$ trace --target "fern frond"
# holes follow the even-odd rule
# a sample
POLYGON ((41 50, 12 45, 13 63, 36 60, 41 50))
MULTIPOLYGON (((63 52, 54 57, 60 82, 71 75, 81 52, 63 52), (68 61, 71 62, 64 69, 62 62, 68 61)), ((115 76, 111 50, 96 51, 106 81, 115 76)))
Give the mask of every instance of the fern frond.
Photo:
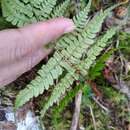
POLYGON ((28 24, 36 21, 36 19, 37 18, 33 17, 33 9, 28 3, 25 7, 24 3, 20 2, 22 1, 16 0, 3 0, 1 1, 3 16, 7 18, 5 19, 10 22, 14 25, 23 26, 24 24, 28 24))
POLYGON ((100 76, 101 76, 102 72, 102 71, 106 65, 105 62, 110 58, 114 51, 114 49, 113 49, 109 50, 109 51, 104 53, 96 62, 90 69, 89 71, 89 75, 88 76, 90 80, 93 80, 100 76))
MULTIPOLYGON (((114 36, 117 30, 117 28, 111 28, 111 29, 107 31, 105 35, 94 45, 93 46, 90 50, 88 50, 87 54, 87 58, 79 63, 76 68, 80 68, 78 69, 80 70, 82 75, 85 76, 88 74, 88 71, 95 60, 96 58, 104 48, 107 44, 107 41, 114 36)), ((43 117, 48 108, 52 106, 54 103, 58 102, 60 97, 61 97, 62 94, 66 94, 65 93, 67 89, 71 85, 72 85, 76 78, 78 81, 77 77, 80 77, 80 75, 76 73, 76 69, 72 74, 72 72, 67 74, 65 78, 63 78, 63 79, 54 89, 51 96, 50 97, 50 98, 45 105, 42 111, 41 110, 41 114, 43 117), (74 76, 77 76, 75 79, 74 76), (70 84, 69 83, 70 81, 70 84)))
MULTIPOLYGON (((36 97, 44 92, 44 90, 50 89, 48 88, 52 85, 53 85, 54 80, 59 78, 58 77, 64 72, 62 71, 67 71, 67 73, 73 73, 73 68, 72 66, 80 63, 80 61, 84 53, 86 53, 86 50, 94 43, 96 35, 96 33, 100 31, 103 21, 107 13, 106 13, 104 17, 104 12, 102 11, 97 15, 90 21, 86 27, 81 33, 73 35, 66 37, 61 38, 58 43, 59 45, 61 42, 62 46, 67 45, 66 49, 61 50, 61 53, 60 51, 56 51, 53 57, 48 61, 47 65, 44 65, 38 73, 39 74, 38 78, 37 78, 29 84, 25 90, 21 91, 16 100, 16 108, 20 107, 21 106, 31 99, 31 98, 36 97), (25 92, 26 94, 26 99, 25 96, 25 92), (30 91, 29 93, 27 92, 30 91)), ((61 93, 59 93, 55 99, 55 101, 58 101, 59 98, 61 93)), ((46 109, 50 106, 48 105, 47 104, 46 109)), ((65 87, 67 87, 64 85, 60 88, 65 87)), ((52 104, 53 104, 53 101, 51 100, 50 100, 52 104)), ((59 90, 61 91, 65 90, 63 89, 64 90, 59 90)))
MULTIPOLYGON (((43 91, 48 89, 50 85, 52 85, 54 80, 59 78, 58 77, 62 74, 62 71, 63 73, 62 67, 60 67, 62 66, 67 69, 71 67, 65 67, 66 64, 62 64, 61 63, 62 59, 63 61, 63 57, 66 57, 66 59, 72 55, 75 51, 76 44, 78 44, 80 51, 81 53, 82 51, 82 49, 80 49, 80 40, 79 43, 75 36, 70 35, 72 36, 66 37, 65 36, 59 40, 59 44, 62 44, 62 42, 64 43, 65 41, 71 43, 72 43, 73 47, 72 45, 70 48, 68 46, 68 52, 65 50, 62 51, 61 54, 56 52, 53 57, 49 60, 47 65, 45 66, 44 64, 43 67, 39 70, 38 75, 39 73, 39 77, 37 78, 28 85, 27 86, 24 91, 21 91, 17 97, 15 107, 16 105, 16 109, 17 108, 21 106, 26 102, 30 100, 31 98, 35 96, 35 97, 38 96, 38 92, 39 94, 45 92, 43 91), (25 95, 24 95, 25 93, 26 91, 27 98, 24 99, 25 95), (30 92, 30 88, 32 90, 31 93, 28 93, 29 90, 30 92), (74 41, 76 41, 75 44, 75 46, 73 42, 74 41), (61 66, 59 65, 61 64, 61 65, 61 66), (42 88, 42 92, 41 90, 42 88), (48 77, 50 78, 47 78, 48 77), (22 99, 24 100, 21 100, 22 99)), ((71 59, 70 57, 70 61, 73 57, 73 62, 74 60, 73 56, 71 59)), ((82 56, 81 54, 80 57, 82 56)), ((76 60, 75 62, 77 62, 76 60)))
POLYGON ((56 4, 57 0, 50 0, 40 1, 32 0, 34 1, 24 0, 2 0, 2 8, 3 16, 7 18, 5 19, 10 22, 14 25, 17 25, 18 27, 25 26, 23 25, 29 24, 42 20, 46 20, 51 17, 50 16, 50 15, 52 11, 56 4))
POLYGON ((34 80, 28 85, 27 86, 23 91, 20 91, 20 93, 18 95, 15 103, 16 109, 20 107, 32 98, 38 96, 44 92, 44 90, 48 90, 49 88, 49 86, 53 85, 55 79, 59 79, 57 78, 62 74, 63 70, 59 64, 62 59, 61 55, 58 55, 60 54, 56 52, 53 57, 49 60, 47 65, 43 65, 41 69, 38 71, 38 75, 35 80, 34 80))
POLYGON ((65 74, 67 75, 61 80, 59 84, 56 85, 51 96, 45 105, 43 110, 41 112, 41 117, 43 117, 46 111, 47 109, 48 111, 48 108, 58 101, 59 101, 60 96, 66 92, 66 89, 70 87, 73 83, 73 82, 79 78, 78 75, 77 76, 74 72, 72 73, 65 74))
POLYGON ((89 2, 87 6, 85 7, 83 11, 79 12, 79 15, 78 13, 75 17, 74 15, 73 22, 74 20, 75 26, 78 28, 75 30, 82 31, 80 30, 84 29, 85 25, 86 25, 88 20, 87 21, 88 17, 88 16, 90 9, 92 1, 93 0, 89 0, 89 2))
POLYGON ((43 21, 48 19, 49 17, 50 19, 50 15, 56 4, 57 0, 44 0, 41 5, 42 5, 40 8, 40 10, 35 9, 34 12, 37 17, 38 17, 38 21, 42 21, 41 20, 43 21))
MULTIPOLYGON (((79 12, 76 16, 73 17, 73 21, 75 25, 76 29, 75 30, 79 32, 82 31, 87 24, 89 20, 88 18, 88 14, 90 10, 92 0, 89 0, 89 1, 88 5, 84 8, 84 10, 79 12)), ((72 38, 77 36, 77 34, 78 33, 74 32, 70 34, 68 34, 66 35, 59 40, 56 45, 56 49, 63 49, 67 47, 67 42, 70 42, 70 40, 74 41, 74 38, 72 38)))
MULTIPOLYGON (((96 58, 96 55, 97 57, 106 45, 107 41, 111 38, 112 38, 112 37, 116 32, 116 28, 111 28, 113 29, 108 30, 106 34, 97 42, 97 44, 92 47, 93 48, 89 50, 87 54, 88 54, 87 57, 88 55, 87 59, 83 63, 84 65, 85 63, 84 68, 81 69, 81 66, 80 68, 81 72, 83 69, 83 73, 85 69, 85 74, 87 75, 88 70, 96 58), (87 65, 87 69, 86 67, 87 65)), ((57 90, 57 86, 54 90, 52 94, 52 95, 49 100, 45 106, 42 114, 44 114, 47 109, 51 106, 53 105, 53 103, 57 102, 59 98, 63 93, 66 88, 62 88, 62 87, 66 87, 65 86, 59 87, 58 92, 57 90), (58 93, 59 92, 61 93, 58 93)), ((83 67, 82 64, 80 65, 83 67)))
MULTIPOLYGON (((96 38, 96 33, 100 31, 102 24, 105 18, 110 14, 111 10, 112 10, 119 5, 115 5, 117 6, 113 6, 109 8, 104 11, 101 10, 101 11, 96 14, 92 20, 88 23, 86 27, 84 27, 80 33, 77 33, 75 32, 71 34, 69 34, 63 37, 58 41, 56 45, 56 49, 66 49, 67 47, 69 48, 73 48, 69 46, 75 46, 77 42, 78 41, 79 41, 79 44, 83 44, 79 47, 77 48, 81 49, 81 47, 87 46, 87 48, 92 44, 93 44, 95 36, 96 38), (78 39, 77 41, 76 37, 78 37, 78 39)), ((76 16, 77 18, 74 17, 74 21, 77 27, 76 30, 81 30, 79 26, 81 25, 78 23, 82 23, 82 19, 79 19, 78 16, 82 16, 83 20, 84 19, 88 17, 88 13, 86 13, 83 11, 82 11, 76 16), (82 15, 84 12, 84 16, 82 15)), ((88 12, 87 8, 90 7, 91 0, 90 0, 88 5, 87 6, 85 10, 87 10, 87 12, 88 12)), ((82 27, 86 25, 87 21, 88 20, 86 20, 83 26, 82 27)), ((86 47, 85 48, 86 50, 86 47)))
POLYGON ((59 45, 58 48, 60 45, 65 48, 64 49, 62 52, 64 53, 65 57, 70 64, 77 64, 79 63, 81 58, 84 53, 86 53, 86 50, 94 43, 96 35, 100 30, 103 22, 105 18, 107 15, 102 11, 94 17, 88 24, 84 30, 78 34, 74 34, 69 37, 68 35, 68 37, 64 37, 60 39, 59 43, 56 43, 59 45))
POLYGON ((82 75, 85 76, 88 74, 88 69, 89 71, 90 67, 96 59, 96 58, 108 43, 108 40, 112 38, 116 33, 118 28, 114 27, 110 29, 102 36, 102 38, 97 41, 96 44, 95 44, 88 50, 87 54, 87 58, 81 62, 81 64, 79 66, 79 70, 80 70, 82 75))
POLYGON ((64 16, 64 14, 66 10, 69 6, 70 2, 70 0, 65 0, 62 4, 58 6, 54 9, 52 14, 51 15, 52 18, 61 17, 59 16, 64 16))

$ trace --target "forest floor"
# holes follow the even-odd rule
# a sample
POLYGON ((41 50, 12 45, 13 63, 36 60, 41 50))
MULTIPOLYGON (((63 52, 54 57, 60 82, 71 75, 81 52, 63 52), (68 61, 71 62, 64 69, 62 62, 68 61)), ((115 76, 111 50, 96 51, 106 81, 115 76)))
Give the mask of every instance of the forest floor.
MULTIPOLYGON (((108 28, 113 24, 120 24, 123 26, 121 30, 112 43, 104 52, 103 57, 102 55, 94 70, 90 69, 91 73, 90 77, 92 77, 90 81, 86 81, 86 85, 88 89, 83 92, 85 93, 78 93, 77 97, 73 98, 71 102, 67 105, 61 113, 57 114, 54 109, 58 109, 56 107, 50 110, 44 119, 44 124, 48 130, 69 130, 72 125, 72 123, 75 118, 72 117, 76 114, 75 109, 80 110, 80 114, 78 120, 78 130, 130 130, 130 15, 129 17, 130 12, 130 8, 128 4, 127 4, 113 11, 112 15, 107 18, 103 29, 108 28)), ((1 124, 0 130, 16 130, 15 125, 11 121, 7 121, 6 113, 10 111, 9 108, 13 106, 15 98, 18 92, 26 86, 36 75, 36 73, 40 65, 37 66, 37 67, 22 76, 16 81, 4 88, 0 89, 0 126, 1 124)), ((19 112, 19 118, 24 118, 28 110, 34 111, 37 116, 39 115, 39 110, 41 109, 42 103, 40 99, 45 98, 48 93, 37 98, 33 100, 25 106, 19 112)), ((93 11, 97 10, 102 7, 102 3, 100 5, 98 0, 93 1, 93 11)), ((82 86, 82 82, 78 84, 82 86)), ((107 1, 104 5, 107 6, 107 1)))

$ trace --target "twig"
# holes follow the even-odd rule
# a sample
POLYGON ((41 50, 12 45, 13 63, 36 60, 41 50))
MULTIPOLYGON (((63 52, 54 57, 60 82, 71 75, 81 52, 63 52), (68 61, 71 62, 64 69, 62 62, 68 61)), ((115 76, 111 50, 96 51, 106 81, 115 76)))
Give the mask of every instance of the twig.
POLYGON ((109 113, 109 109, 104 106, 93 96, 92 99, 104 110, 108 113, 109 113))
POLYGON ((70 130, 77 130, 79 119, 80 112, 80 108, 82 96, 82 91, 79 91, 79 92, 75 98, 75 108, 72 120, 72 122, 70 130))
POLYGON ((93 111, 91 106, 89 106, 92 118, 94 126, 94 129, 97 130, 96 123, 93 111))

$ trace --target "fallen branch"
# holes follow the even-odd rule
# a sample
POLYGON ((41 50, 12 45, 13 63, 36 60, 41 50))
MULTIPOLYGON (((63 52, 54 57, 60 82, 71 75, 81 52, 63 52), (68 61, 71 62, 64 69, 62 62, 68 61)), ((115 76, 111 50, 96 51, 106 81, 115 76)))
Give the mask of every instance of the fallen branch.
POLYGON ((94 126, 94 130, 97 130, 96 123, 93 111, 91 106, 89 106, 92 118, 94 126))
POLYGON ((108 113, 110 112, 109 109, 102 105, 98 100, 99 99, 97 99, 93 96, 92 98, 102 109, 108 113))
POLYGON ((70 130, 77 130, 79 119, 80 112, 80 108, 82 96, 82 91, 79 91, 79 92, 75 98, 75 108, 72 120, 72 122, 70 130))

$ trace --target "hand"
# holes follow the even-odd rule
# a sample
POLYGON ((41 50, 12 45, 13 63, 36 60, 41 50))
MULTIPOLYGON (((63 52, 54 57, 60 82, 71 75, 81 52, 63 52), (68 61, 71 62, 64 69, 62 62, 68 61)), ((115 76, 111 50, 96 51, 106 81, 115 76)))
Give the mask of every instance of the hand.
POLYGON ((12 29, 8 30, 0 31, 0 86, 2 86, 6 85, 15 80, 21 75, 32 68, 33 67, 37 64, 51 52, 51 50, 45 48, 45 45, 51 41, 54 40, 59 37, 65 33, 71 32, 74 29, 74 25, 72 21, 68 19, 64 18, 60 18, 56 19, 50 20, 46 22, 42 22, 25 27, 18 29, 12 29))

